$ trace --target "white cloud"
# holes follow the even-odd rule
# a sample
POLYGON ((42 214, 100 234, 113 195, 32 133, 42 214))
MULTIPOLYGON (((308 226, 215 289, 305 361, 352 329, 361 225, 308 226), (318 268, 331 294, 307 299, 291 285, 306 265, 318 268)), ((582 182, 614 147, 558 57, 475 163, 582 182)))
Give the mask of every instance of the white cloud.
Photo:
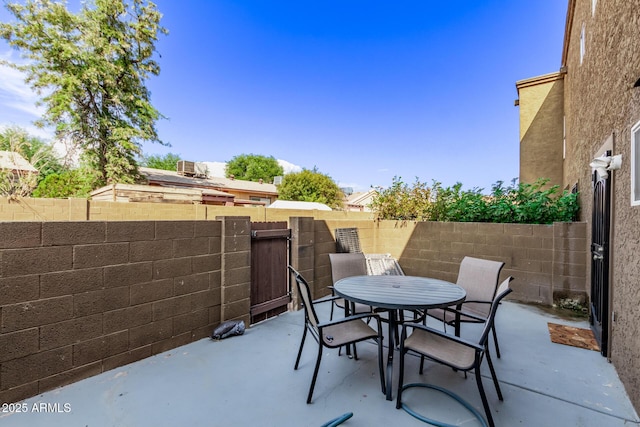
POLYGON ((302 167, 281 159, 276 160, 279 164, 279 165, 283 167, 285 175, 286 174, 294 172, 300 172, 302 171, 302 167))

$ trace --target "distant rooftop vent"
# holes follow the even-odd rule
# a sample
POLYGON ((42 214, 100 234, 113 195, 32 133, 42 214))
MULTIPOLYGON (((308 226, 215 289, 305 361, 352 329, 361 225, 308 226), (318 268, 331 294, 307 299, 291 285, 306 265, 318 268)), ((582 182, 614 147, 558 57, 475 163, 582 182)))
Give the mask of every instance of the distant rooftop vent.
POLYGON ((281 176, 275 176, 273 179, 273 184, 276 185, 280 185, 282 182, 283 177, 281 176))
POLYGON ((180 175, 199 178, 206 178, 208 174, 208 168, 205 163, 179 160, 177 163, 177 173, 180 175))

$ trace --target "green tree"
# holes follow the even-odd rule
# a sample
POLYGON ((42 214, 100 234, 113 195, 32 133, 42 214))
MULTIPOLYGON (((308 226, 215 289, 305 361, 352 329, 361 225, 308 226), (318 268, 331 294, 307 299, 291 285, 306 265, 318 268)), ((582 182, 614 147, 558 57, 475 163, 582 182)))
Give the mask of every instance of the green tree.
POLYGON ((16 126, 5 128, 0 134, 0 150, 17 152, 34 166, 38 171, 38 182, 46 178, 49 174, 61 172, 64 168, 60 158, 51 145, 39 138, 28 134, 26 130, 16 126))
MULTIPOLYGON (((0 170, 0 195, 25 197, 31 195, 32 190, 47 176, 61 171, 63 167, 52 146, 35 137, 29 135, 25 130, 18 127, 10 127, 0 132, 0 151, 4 151, 16 153, 26 160, 36 169, 38 173, 22 170, 0 170)), ((11 159, 13 155, 9 154, 7 159, 11 159)))
POLYGON ((341 208, 343 205, 343 199, 344 195, 342 191, 334 181, 327 175, 321 173, 315 168, 312 170, 304 169, 300 172, 285 174, 282 181, 278 188, 279 199, 285 200, 315 202, 323 203, 332 208, 341 208))
POLYGON ((177 162, 181 160, 181 158, 178 154, 168 153, 165 155, 147 155, 142 158, 141 165, 146 167, 165 170, 176 171, 177 169, 177 162))
POLYGON ((225 173, 228 178, 232 176, 236 179, 252 181, 256 182, 262 179, 264 182, 272 182, 275 176, 283 176, 284 170, 273 156, 268 156, 252 154, 242 154, 232 158, 227 164, 225 169, 225 173))
POLYGON ((91 174, 81 168, 54 173, 49 175, 40 182, 33 192, 33 197, 50 198, 65 198, 70 197, 87 198, 92 189, 92 183, 91 174))
POLYGON ((143 0, 95 0, 90 4, 85 2, 77 14, 70 12, 65 3, 48 0, 27 0, 24 4, 12 3, 5 5, 18 21, 11 23, 0 23, 0 35, 14 48, 20 50, 27 61, 21 64, 2 62, 25 73, 27 83, 42 96, 40 103, 46 106, 46 112, 37 125, 54 125, 58 138, 68 140, 82 149, 98 174, 97 186, 110 182, 133 182, 138 175, 135 157, 141 154, 141 141, 160 142, 155 125, 161 114, 152 106, 145 82, 150 75, 158 75, 161 69, 153 58, 158 32, 167 33, 159 24, 161 16, 154 4, 143 0))

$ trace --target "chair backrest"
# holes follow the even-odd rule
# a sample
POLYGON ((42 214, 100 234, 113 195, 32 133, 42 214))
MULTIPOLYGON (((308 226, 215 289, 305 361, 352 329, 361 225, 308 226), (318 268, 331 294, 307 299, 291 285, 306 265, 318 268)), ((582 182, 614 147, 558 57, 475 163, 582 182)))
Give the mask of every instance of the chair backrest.
MULTIPOLYGON (((462 261, 460 265, 457 281, 457 285, 461 286, 467 292, 466 301, 485 301, 489 302, 493 300, 496 293, 500 273, 505 263, 503 262, 494 261, 470 257, 465 257, 462 261)), ((489 303, 483 304, 477 304, 472 302, 464 303, 464 310, 486 317, 488 316, 490 309, 489 303)))
POLYGON ((301 274, 290 265, 288 267, 291 272, 294 276, 296 281, 299 294, 302 300, 305 311, 305 316, 308 324, 309 322, 316 330, 319 323, 319 321, 313 305, 313 302, 311 294, 308 283, 301 274))
POLYGON ((493 300, 490 306, 489 315, 483 329, 479 342, 480 345, 484 346, 486 343, 491 329, 495 320, 495 316, 500 303, 502 299, 512 292, 512 289, 509 287, 510 283, 514 278, 510 276, 501 283, 497 289, 495 298, 493 300))
POLYGON ((334 284, 339 280, 346 277, 362 275, 367 275, 367 269, 365 257, 363 253, 333 253, 329 255, 332 273, 332 279, 334 284))
POLYGON ((368 275, 405 275, 397 260, 389 254, 365 254, 365 257, 367 265, 367 271, 368 275))

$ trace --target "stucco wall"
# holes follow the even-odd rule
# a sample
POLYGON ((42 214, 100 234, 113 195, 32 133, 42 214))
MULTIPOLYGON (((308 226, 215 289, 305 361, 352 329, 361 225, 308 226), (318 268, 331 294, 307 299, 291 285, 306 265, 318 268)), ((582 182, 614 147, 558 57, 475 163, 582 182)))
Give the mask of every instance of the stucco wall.
POLYGON ((611 334, 610 356, 636 408, 640 408, 640 312, 638 308, 640 289, 637 282, 640 275, 640 207, 631 207, 631 172, 630 129, 640 118, 640 88, 632 87, 640 76, 640 9, 637 1, 620 0, 598 1, 593 14, 591 0, 576 0, 566 60, 567 72, 565 80, 565 104, 567 143, 567 158, 565 162, 565 182, 570 184, 578 182, 581 193, 582 219, 591 224, 591 171, 588 165, 609 139, 615 154, 623 154, 622 168, 613 173, 612 200, 613 206, 611 252, 611 296, 613 315, 611 334), (585 31, 585 56, 580 64, 580 35, 584 24, 585 31))
POLYGON ((558 185, 563 188, 563 115, 564 77, 561 72, 517 82, 520 110, 520 167, 519 178, 522 183, 532 183, 541 178, 549 179, 549 185, 558 185))

